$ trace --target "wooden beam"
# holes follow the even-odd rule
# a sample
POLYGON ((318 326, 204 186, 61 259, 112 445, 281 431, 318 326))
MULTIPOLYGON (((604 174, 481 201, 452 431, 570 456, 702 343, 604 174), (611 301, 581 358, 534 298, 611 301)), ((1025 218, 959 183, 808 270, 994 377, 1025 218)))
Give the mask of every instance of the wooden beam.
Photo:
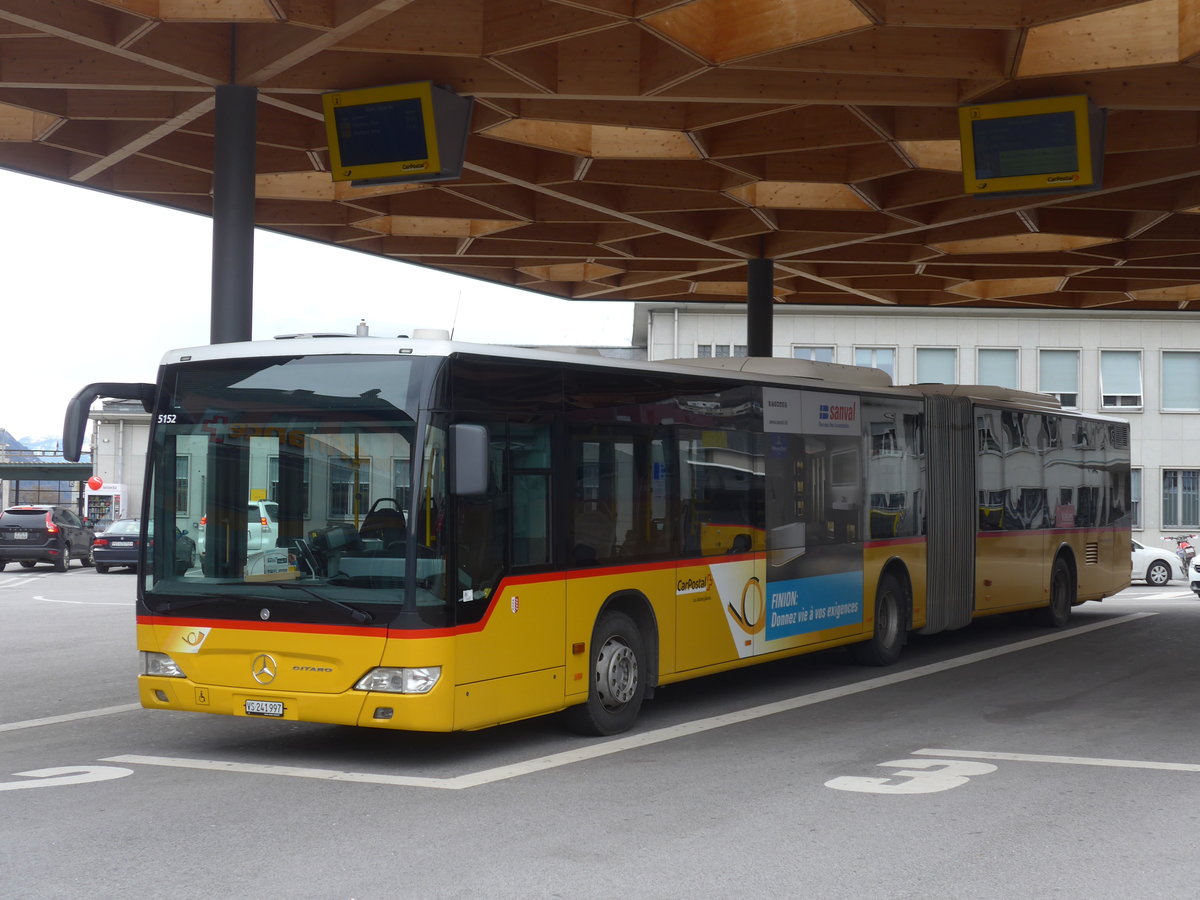
POLYGON ((694 0, 694 2, 645 17, 646 24, 713 63, 721 63, 870 27, 872 23, 860 10, 847 0, 807 0, 804 4, 780 3, 775 0, 747 0, 734 4, 721 0, 694 0))
POLYGON ((1179 0, 1145 0, 1141 2, 1058 22, 1035 26, 1029 29, 1017 68, 1017 77, 1026 78, 1062 73, 1131 68, 1175 63, 1180 61, 1179 0))

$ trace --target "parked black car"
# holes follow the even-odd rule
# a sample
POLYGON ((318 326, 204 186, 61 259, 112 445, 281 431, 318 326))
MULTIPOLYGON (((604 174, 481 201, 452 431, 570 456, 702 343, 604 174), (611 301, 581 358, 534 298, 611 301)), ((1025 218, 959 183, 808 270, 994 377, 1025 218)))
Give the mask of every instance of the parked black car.
POLYGON ((49 505, 12 506, 0 513, 0 572, 10 562, 17 562, 27 569, 39 562, 51 562, 57 571, 66 571, 72 559, 79 559, 83 566, 91 566, 91 547, 94 530, 72 510, 66 507, 49 505))
POLYGON ((140 520, 136 518, 122 518, 114 521, 101 532, 95 535, 92 545, 92 557, 98 573, 105 574, 113 567, 137 567, 141 542, 141 533, 140 520))
MULTIPOLYGON (((101 533, 96 535, 91 549, 97 572, 105 575, 113 567, 137 568, 142 538, 140 520, 136 518, 123 518, 115 521, 101 533)), ((177 528, 174 555, 175 564, 174 568, 176 575, 182 575, 195 564, 195 542, 183 531, 177 528)))

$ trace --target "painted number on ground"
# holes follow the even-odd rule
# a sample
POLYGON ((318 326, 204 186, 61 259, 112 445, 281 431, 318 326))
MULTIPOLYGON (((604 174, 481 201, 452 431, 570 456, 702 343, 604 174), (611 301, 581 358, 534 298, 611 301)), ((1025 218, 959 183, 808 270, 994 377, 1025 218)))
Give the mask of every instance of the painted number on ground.
POLYGON ((17 776, 34 780, 0 782, 0 791, 80 784, 115 779, 133 774, 133 770, 114 766, 70 766, 50 768, 13 773, 17 776))
POLYGON ((878 763, 882 767, 899 769, 888 777, 852 776, 840 776, 826 782, 825 786, 838 790, 885 794, 915 794, 939 792, 966 784, 970 777, 987 774, 996 771, 996 766, 984 763, 936 759, 904 759, 878 763))

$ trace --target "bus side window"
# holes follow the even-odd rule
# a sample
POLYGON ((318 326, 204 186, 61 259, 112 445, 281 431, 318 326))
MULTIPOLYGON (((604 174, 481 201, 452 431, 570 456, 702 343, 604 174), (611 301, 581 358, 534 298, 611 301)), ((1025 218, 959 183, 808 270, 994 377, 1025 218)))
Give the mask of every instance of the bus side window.
POLYGON ((508 449, 512 481, 512 563, 517 566, 546 564, 550 559, 550 426, 546 424, 524 424, 512 423, 509 429, 508 449))

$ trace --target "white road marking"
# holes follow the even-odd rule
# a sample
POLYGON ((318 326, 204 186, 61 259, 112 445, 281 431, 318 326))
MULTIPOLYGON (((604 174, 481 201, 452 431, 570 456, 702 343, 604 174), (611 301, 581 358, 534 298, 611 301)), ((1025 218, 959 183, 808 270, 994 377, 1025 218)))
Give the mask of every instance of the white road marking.
POLYGON ((1177 763, 1064 756, 941 749, 922 749, 913 751, 914 755, 1012 761, 1123 768, 1189 772, 1200 772, 1200 764, 1177 763))
POLYGON ((524 776, 554 768, 598 758, 798 709, 923 677, 1155 615, 1151 612, 1141 612, 1044 635, 1024 641, 854 683, 737 711, 608 741, 591 743, 571 750, 494 768, 447 778, 429 778, 346 772, 338 770, 238 763, 211 760, 125 755, 104 758, 101 762, 151 765, 368 783, 459 790, 524 776))
POLYGON ((132 770, 123 768, 89 766, 85 767, 57 767, 14 773, 15 775, 41 780, 8 782, 0 782, 0 791, 4 791, 80 784, 124 777, 134 774, 132 770))
POLYGON ((93 606, 107 606, 130 607, 135 605, 134 601, 125 602, 87 601, 62 600, 49 598, 39 595, 34 595, 33 599, 41 602, 93 606))
POLYGON ((41 573, 21 574, 0 578, 0 588, 11 587, 15 587, 25 583, 31 579, 46 578, 50 573, 48 572, 39 572, 41 573))
POLYGON ((57 724, 136 710, 142 708, 140 704, 127 704, 125 705, 102 708, 30 720, 0 724, 0 732, 15 731, 44 725, 57 724))

